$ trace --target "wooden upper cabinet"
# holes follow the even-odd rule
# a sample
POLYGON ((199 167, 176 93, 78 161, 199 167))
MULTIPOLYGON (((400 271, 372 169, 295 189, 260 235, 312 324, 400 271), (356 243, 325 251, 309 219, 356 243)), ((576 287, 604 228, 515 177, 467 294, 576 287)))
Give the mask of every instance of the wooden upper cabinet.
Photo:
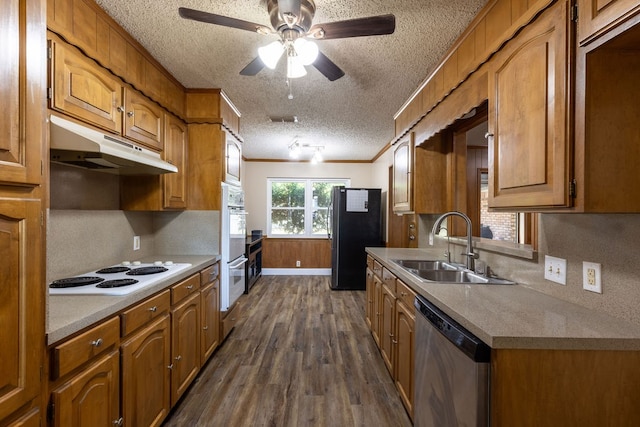
POLYGON ((640 3, 636 0, 578 0, 578 12, 579 16, 578 23, 578 39, 582 45, 586 44, 609 31, 617 25, 629 18, 640 13, 640 3))
POLYGON ((123 87, 119 80, 74 48, 57 41, 51 39, 52 59, 53 67, 52 71, 53 97, 51 101, 51 108, 57 110, 106 130, 116 133, 120 133, 122 128, 122 101, 123 87))
POLYGON ((393 212, 410 212, 413 208, 412 200, 413 194, 413 163, 414 141, 414 134, 410 133, 395 146, 393 153, 393 212))
POLYGON ((569 125, 570 121, 569 98, 571 92, 569 88, 569 24, 566 2, 562 1, 549 8, 538 18, 507 44, 492 60, 489 71, 489 207, 513 209, 569 207, 571 203, 569 188, 570 173, 569 156, 569 125))
POLYGON ((42 239, 44 239, 41 223, 42 208, 39 200, 27 200, 23 201, 0 197, 0 284, 0 298, 2 305, 0 312, 0 322, 2 326, 0 352, 0 421, 20 408, 26 406, 40 394, 40 370, 42 366, 44 327, 44 261, 42 239))
POLYGON ((165 130, 164 159, 178 168, 178 172, 163 175, 164 194, 163 201, 163 207, 169 209, 185 209, 187 206, 187 146, 188 140, 186 124, 174 116, 169 114, 165 114, 165 130))
POLYGON ((164 114, 162 108, 141 94, 129 88, 125 88, 125 115, 124 120, 123 135, 128 138, 135 140, 155 150, 162 151, 164 147, 163 128, 164 114))
POLYGON ((45 135, 44 117, 46 78, 46 63, 45 59, 46 34, 44 1, 0 1, 0 14, 2 21, 0 28, 0 40, 3 40, 3 52, 0 58, 0 92, 2 96, 3 110, 0 122, 0 182, 36 185, 42 182, 41 164, 45 135))

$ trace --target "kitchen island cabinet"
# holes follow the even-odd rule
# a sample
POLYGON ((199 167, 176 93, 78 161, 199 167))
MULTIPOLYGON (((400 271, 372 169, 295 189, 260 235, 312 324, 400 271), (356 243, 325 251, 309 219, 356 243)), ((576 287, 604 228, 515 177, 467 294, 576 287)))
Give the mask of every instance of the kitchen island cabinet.
POLYGON ((491 347, 491 370, 490 391, 491 425, 502 426, 577 425, 635 425, 640 423, 640 409, 629 396, 640 396, 640 373, 637 368, 640 361, 640 333, 634 325, 595 311, 563 301, 521 285, 465 285, 436 283, 420 280, 393 262, 392 259, 439 259, 438 250, 412 249, 367 248, 368 255, 396 276, 396 283, 402 282, 412 291, 427 299, 464 327, 491 347))

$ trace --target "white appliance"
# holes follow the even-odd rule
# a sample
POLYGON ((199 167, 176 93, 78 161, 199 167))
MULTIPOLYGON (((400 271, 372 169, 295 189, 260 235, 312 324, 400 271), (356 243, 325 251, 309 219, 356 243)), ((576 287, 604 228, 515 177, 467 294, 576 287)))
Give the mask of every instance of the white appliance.
POLYGON ((97 270, 91 271, 81 275, 56 280, 49 284, 49 295, 127 295, 169 278, 190 267, 191 263, 174 263, 170 261, 159 261, 152 263, 141 263, 137 261, 132 262, 124 261, 123 263, 97 270))
POLYGON ((221 253, 222 261, 220 303, 222 312, 226 312, 245 291, 245 265, 248 260, 245 256, 246 230, 246 217, 247 213, 244 208, 244 193, 240 187, 222 184, 221 236, 221 253))

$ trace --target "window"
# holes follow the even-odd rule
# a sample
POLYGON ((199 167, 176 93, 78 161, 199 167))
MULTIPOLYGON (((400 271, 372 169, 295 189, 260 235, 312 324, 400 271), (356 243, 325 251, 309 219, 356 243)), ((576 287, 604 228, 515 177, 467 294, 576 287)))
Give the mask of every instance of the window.
POLYGON ((268 179, 268 214, 267 235, 277 237, 327 237, 328 210, 331 200, 332 187, 337 186, 349 186, 349 180, 341 179, 297 179, 268 179))

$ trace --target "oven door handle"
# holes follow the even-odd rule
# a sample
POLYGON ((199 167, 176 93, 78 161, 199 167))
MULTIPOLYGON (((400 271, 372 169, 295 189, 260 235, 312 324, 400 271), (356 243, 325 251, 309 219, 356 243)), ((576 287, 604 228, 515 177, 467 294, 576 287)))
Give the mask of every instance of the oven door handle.
POLYGON ((230 269, 234 269, 238 268, 244 264, 248 261, 248 259, 244 257, 243 257, 233 264, 229 264, 228 266, 230 269))

